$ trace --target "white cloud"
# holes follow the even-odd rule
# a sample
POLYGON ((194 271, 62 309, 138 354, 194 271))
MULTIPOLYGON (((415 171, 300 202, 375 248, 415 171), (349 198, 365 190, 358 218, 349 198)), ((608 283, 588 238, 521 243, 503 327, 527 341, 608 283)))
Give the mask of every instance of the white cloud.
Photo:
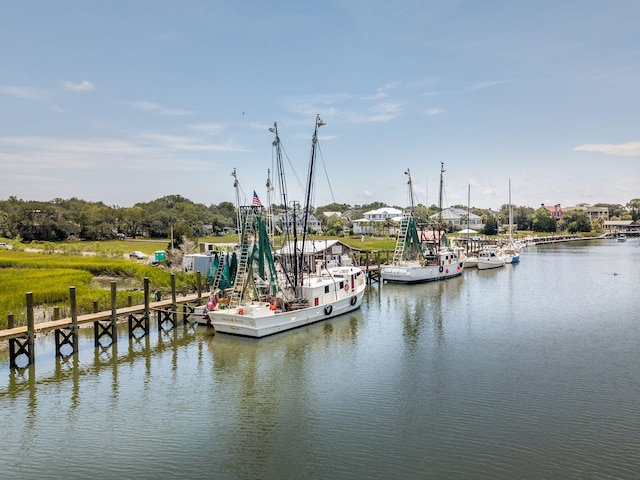
POLYGON ((47 93, 41 90, 33 88, 21 86, 6 86, 1 88, 0 87, 0 92, 5 95, 20 99, 45 101, 48 97, 47 93))
POLYGON ((71 81, 65 81, 64 86, 69 89, 77 92, 90 91, 95 89, 94 85, 90 82, 86 80, 79 83, 75 83, 71 81))
POLYGON ((603 153, 607 155, 622 156, 640 156, 640 142, 629 142, 621 144, 585 144, 574 148, 573 151, 594 152, 603 153))
POLYGON ((437 115, 441 113, 444 113, 444 110, 436 107, 437 108, 433 108, 425 110, 424 113, 427 116, 432 116, 437 115))
POLYGON ((193 115, 193 112, 187 110, 177 109, 170 109, 163 106, 159 104, 153 102, 139 101, 124 101, 125 104, 137 110, 152 112, 161 115, 180 116, 184 116, 193 115))
POLYGON ((507 84, 514 82, 511 80, 499 80, 497 81, 488 81, 479 83, 468 88, 468 90, 473 90, 486 88, 498 85, 507 84))
POLYGON ((222 124, 210 123, 205 123, 203 124, 196 124, 188 125, 188 128, 197 131, 210 134, 218 134, 224 132, 224 127, 222 124))
POLYGON ((106 139, 88 140, 64 139, 45 137, 0 137, 0 165, 0 172, 29 172, 68 169, 81 170, 86 169, 122 167, 133 168, 148 168, 152 164, 154 170, 160 167, 164 169, 185 168, 185 163, 199 162, 198 158, 189 158, 190 155, 196 155, 200 152, 222 151, 227 152, 240 152, 249 150, 225 142, 213 144, 200 142, 197 138, 155 134, 150 133, 129 139, 106 139))

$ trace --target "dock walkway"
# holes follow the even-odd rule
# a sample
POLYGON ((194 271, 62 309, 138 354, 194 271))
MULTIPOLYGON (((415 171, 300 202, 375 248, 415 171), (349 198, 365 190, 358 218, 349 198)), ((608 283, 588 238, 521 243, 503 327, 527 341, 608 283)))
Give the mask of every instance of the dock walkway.
MULTIPOLYGON (((35 323, 33 328, 35 334, 48 332, 72 327, 73 323, 73 319, 70 317, 64 319, 35 323)), ((95 313, 80 315, 76 318, 78 326, 95 322, 111 320, 113 315, 113 311, 109 310, 95 313)), ((20 326, 0 331, 0 341, 25 337, 28 333, 28 326, 20 326)), ((133 314, 141 313, 145 311, 145 304, 120 308, 115 311, 116 316, 126 316, 133 314)), ((195 302, 209 296, 208 292, 200 294, 194 294, 178 298, 176 298, 176 304, 185 304, 195 302)), ((149 303, 148 310, 167 310, 167 306, 173 308, 173 299, 168 299, 149 303)))

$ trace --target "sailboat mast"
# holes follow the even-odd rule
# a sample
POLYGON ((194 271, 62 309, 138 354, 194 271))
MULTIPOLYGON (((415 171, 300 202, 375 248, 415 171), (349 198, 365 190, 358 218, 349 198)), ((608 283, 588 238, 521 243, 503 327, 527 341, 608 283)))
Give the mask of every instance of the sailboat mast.
POLYGON ((466 244, 467 248, 467 253, 469 252, 470 244, 469 246, 470 236, 470 185, 469 183, 468 188, 468 196, 467 217, 467 240, 466 244))
POLYGON ((509 177, 509 236, 510 242, 512 239, 512 234, 513 214, 511 196, 511 180, 509 177))
POLYGON ((442 224, 442 212, 443 192, 443 174, 445 171, 443 162, 441 162, 440 182, 439 191, 439 223, 442 224))

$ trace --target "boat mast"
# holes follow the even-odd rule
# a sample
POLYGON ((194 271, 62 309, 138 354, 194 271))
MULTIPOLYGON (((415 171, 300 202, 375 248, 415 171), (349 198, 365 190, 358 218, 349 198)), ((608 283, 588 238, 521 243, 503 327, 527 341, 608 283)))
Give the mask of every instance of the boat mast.
POLYGON ((270 169, 268 169, 267 180, 266 184, 267 192, 267 220, 268 224, 267 226, 268 230, 268 234, 271 239, 273 239, 273 233, 274 235, 273 228, 274 228, 273 223, 272 195, 274 189, 271 180, 270 173, 270 169))
MULTIPOLYGON (((315 165, 317 145, 318 135, 317 137, 318 128, 325 125, 318 113, 316 116, 314 132, 312 138, 312 146, 307 181, 307 187, 305 199, 305 204, 303 212, 303 235, 301 251, 298 261, 298 270, 302 273, 304 258, 304 249, 308 234, 309 211, 313 194, 313 190, 315 171, 315 165)), ((300 275, 301 279, 301 285, 302 283, 302 275, 300 275)), ((311 269, 313 266, 309 265, 311 269)))
POLYGON ((470 241, 470 183, 468 186, 468 196, 467 217, 467 240, 466 245, 467 249, 467 253, 469 253, 470 247, 469 243, 470 241))
POLYGON ((234 168, 231 175, 234 177, 234 186, 236 201, 236 214, 237 228, 239 240, 239 245, 243 244, 242 243, 241 224, 240 197, 239 186, 239 182, 237 178, 236 169, 234 168))
POLYGON ((405 173, 408 177, 408 181, 407 181, 409 192, 410 200, 409 205, 410 203, 410 212, 413 217, 415 211, 415 207, 414 194, 412 183, 412 179, 409 168, 406 169, 405 173))
POLYGON ((271 145, 275 148, 277 174, 280 192, 282 199, 282 206, 283 229, 284 229, 282 247, 287 246, 290 237, 289 226, 289 221, 291 218, 293 229, 293 251, 292 256, 294 257, 292 268, 290 266, 286 260, 287 255, 282 255, 281 261, 284 267, 284 272, 288 280, 289 284, 295 287, 297 284, 297 263, 295 260, 295 253, 297 249, 296 240, 296 218, 295 205, 292 214, 289 213, 288 206, 287 191, 282 155, 281 142, 278 133, 277 122, 274 122, 274 126, 269 128, 269 131, 275 134, 275 138, 271 145), (293 280, 289 277, 291 270, 293 270, 293 280))
POLYGON ((511 244, 512 242, 512 231, 513 215, 511 199, 511 180, 509 177, 509 240, 511 244))
POLYGON ((445 171, 443 162, 441 162, 440 182, 439 191, 439 215, 438 219, 440 224, 442 225, 442 212, 443 190, 443 174, 445 171))

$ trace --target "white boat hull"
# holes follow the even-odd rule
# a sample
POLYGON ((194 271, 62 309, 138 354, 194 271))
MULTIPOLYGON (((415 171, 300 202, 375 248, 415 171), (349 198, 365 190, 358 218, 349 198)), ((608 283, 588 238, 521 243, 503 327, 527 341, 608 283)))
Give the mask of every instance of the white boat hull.
POLYGON ((496 268, 503 267, 505 263, 504 259, 480 259, 479 257, 477 264, 477 270, 483 270, 496 268))
POLYGON ((428 265, 424 266, 417 262, 407 262, 396 265, 381 266, 381 278, 383 282, 398 283, 423 283, 433 281, 443 280, 461 275, 465 267, 465 261, 444 265, 428 265))
POLYGON ((255 302, 231 309, 225 310, 216 310, 209 313, 210 325, 215 329, 216 333, 224 333, 259 338, 282 332, 339 316, 360 308, 364 294, 364 288, 361 291, 349 297, 333 303, 284 312, 277 310, 271 310, 269 304, 255 302))
POLYGON ((234 308, 224 308, 218 307, 207 313, 207 317, 199 321, 213 327, 216 332, 259 338, 336 317, 357 309, 362 305, 366 283, 365 274, 357 267, 336 267, 328 274, 308 277, 303 286, 304 296, 313 306, 286 311, 266 302, 252 301, 243 302, 234 308))
POLYGON ((467 259, 465 263, 465 269, 474 268, 478 267, 477 266, 477 262, 478 258, 474 256, 467 256, 467 259))

